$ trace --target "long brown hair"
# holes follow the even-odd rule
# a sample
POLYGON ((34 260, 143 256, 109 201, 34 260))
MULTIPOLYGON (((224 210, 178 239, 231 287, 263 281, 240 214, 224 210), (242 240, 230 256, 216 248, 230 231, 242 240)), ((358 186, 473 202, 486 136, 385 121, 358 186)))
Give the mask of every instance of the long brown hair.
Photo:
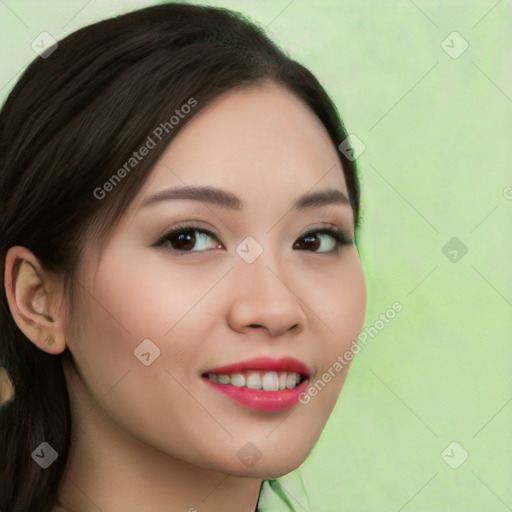
MULTIPOLYGON (((242 15, 226 9, 177 3, 152 6, 87 26, 62 39, 55 50, 35 59, 27 68, 5 102, 0 115, 0 251, 2 271, 0 362, 9 372, 15 387, 15 400, 0 408, 0 512, 29 511, 49 512, 56 499, 67 459, 72 420, 61 358, 66 354, 48 355, 28 340, 15 324, 6 299, 4 278, 6 253, 9 248, 18 244, 31 250, 46 269, 65 274, 70 301, 74 293, 73 275, 87 248, 86 239, 104 240, 144 183, 159 157, 178 132, 202 109, 220 94, 235 88, 246 88, 269 82, 283 85, 304 101, 320 119, 336 147, 348 137, 334 104, 312 73, 280 50, 265 34, 263 30, 242 15), (158 144, 117 182, 113 178, 150 136, 156 142, 155 128, 160 127, 158 144), (60 454, 47 470, 34 463, 30 453, 44 440, 60 454), (174 125, 171 117, 192 99, 198 103, 174 125), (107 188, 109 197, 100 197, 107 188)), ((357 228, 359 219, 359 188, 355 163, 339 153, 357 228)))

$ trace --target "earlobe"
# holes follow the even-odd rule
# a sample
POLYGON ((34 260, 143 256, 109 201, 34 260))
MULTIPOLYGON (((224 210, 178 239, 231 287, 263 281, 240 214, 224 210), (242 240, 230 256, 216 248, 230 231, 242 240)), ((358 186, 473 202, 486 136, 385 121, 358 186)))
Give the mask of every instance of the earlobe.
POLYGON ((18 246, 9 248, 6 258, 5 273, 4 277, 6 294, 12 316, 18 327, 25 335, 31 341, 43 351, 53 354, 58 354, 65 350, 66 346, 62 320, 62 312, 56 309, 56 305, 61 303, 61 290, 57 278, 44 270, 32 252, 25 248, 18 246))

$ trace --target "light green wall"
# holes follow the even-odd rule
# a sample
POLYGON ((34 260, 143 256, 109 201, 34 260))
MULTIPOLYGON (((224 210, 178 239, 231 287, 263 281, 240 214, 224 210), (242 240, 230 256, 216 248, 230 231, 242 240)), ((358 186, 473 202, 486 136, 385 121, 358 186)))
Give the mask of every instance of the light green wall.
MULTIPOLYGON (((358 160, 362 174, 363 220, 360 241, 369 294, 366 326, 371 326, 397 300, 404 307, 356 357, 338 403, 314 451, 302 467, 314 512, 428 512, 503 512, 512 509, 512 132, 512 1, 463 1, 313 1, 213 0, 209 3, 242 11, 269 28, 275 38, 316 74, 334 99, 347 126, 367 147, 358 160), (452 469, 440 455, 455 440, 470 455, 458 469, 452 469), (451 34, 456 30, 469 46, 458 58, 452 58, 466 45, 451 34), (442 249, 455 236, 455 245, 442 249), (462 259, 462 243, 468 250, 462 259)), ((20 72, 35 56, 30 43, 44 30, 59 39, 78 28, 108 16, 153 3, 146 1, 48 1, 6 0, 0 4, 1 92, 3 100, 20 72)), ((460 447, 444 455, 453 464, 459 461, 460 447)))

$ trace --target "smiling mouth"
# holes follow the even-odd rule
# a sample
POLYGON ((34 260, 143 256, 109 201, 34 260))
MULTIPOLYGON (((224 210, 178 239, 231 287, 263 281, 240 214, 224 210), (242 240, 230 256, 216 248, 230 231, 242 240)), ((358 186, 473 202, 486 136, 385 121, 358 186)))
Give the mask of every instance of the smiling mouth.
POLYGON ((279 413, 290 409, 300 403, 300 398, 306 391, 309 384, 309 377, 295 372, 253 371, 240 371, 232 373, 207 373, 202 375, 204 382, 214 390, 247 408, 263 413, 279 413))
POLYGON ((265 413, 282 412, 296 406, 300 400, 300 396, 307 390, 312 372, 311 368, 297 359, 291 357, 273 358, 261 356, 224 366, 209 369, 203 372, 201 376, 206 384, 212 389, 219 392, 230 399, 248 408, 265 413))
POLYGON ((296 388, 300 384, 307 379, 306 375, 294 372, 256 371, 246 371, 248 372, 220 373, 207 373, 202 375, 202 377, 221 385, 230 386, 255 390, 261 390, 270 392, 283 391, 296 388))

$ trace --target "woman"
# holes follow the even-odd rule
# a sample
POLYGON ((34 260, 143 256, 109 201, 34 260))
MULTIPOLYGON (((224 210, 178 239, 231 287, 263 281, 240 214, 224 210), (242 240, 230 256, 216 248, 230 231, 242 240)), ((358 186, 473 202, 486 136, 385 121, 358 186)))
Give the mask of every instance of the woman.
POLYGON ((359 191, 355 163, 347 155, 347 134, 330 99, 311 72, 282 53, 255 25, 229 10, 184 4, 167 4, 146 8, 79 29, 30 65, 9 96, 0 115, 1 154, 0 183, 3 296, 0 364, 14 393, 1 410, 1 510, 136 511, 261 511, 271 489, 282 498, 283 510, 294 510, 293 501, 276 479, 298 467, 313 448, 335 404, 349 367, 332 372, 337 355, 347 350, 362 328, 366 301, 364 278, 355 240, 359 217, 359 191), (325 387, 313 394, 311 386, 321 378, 325 387))

